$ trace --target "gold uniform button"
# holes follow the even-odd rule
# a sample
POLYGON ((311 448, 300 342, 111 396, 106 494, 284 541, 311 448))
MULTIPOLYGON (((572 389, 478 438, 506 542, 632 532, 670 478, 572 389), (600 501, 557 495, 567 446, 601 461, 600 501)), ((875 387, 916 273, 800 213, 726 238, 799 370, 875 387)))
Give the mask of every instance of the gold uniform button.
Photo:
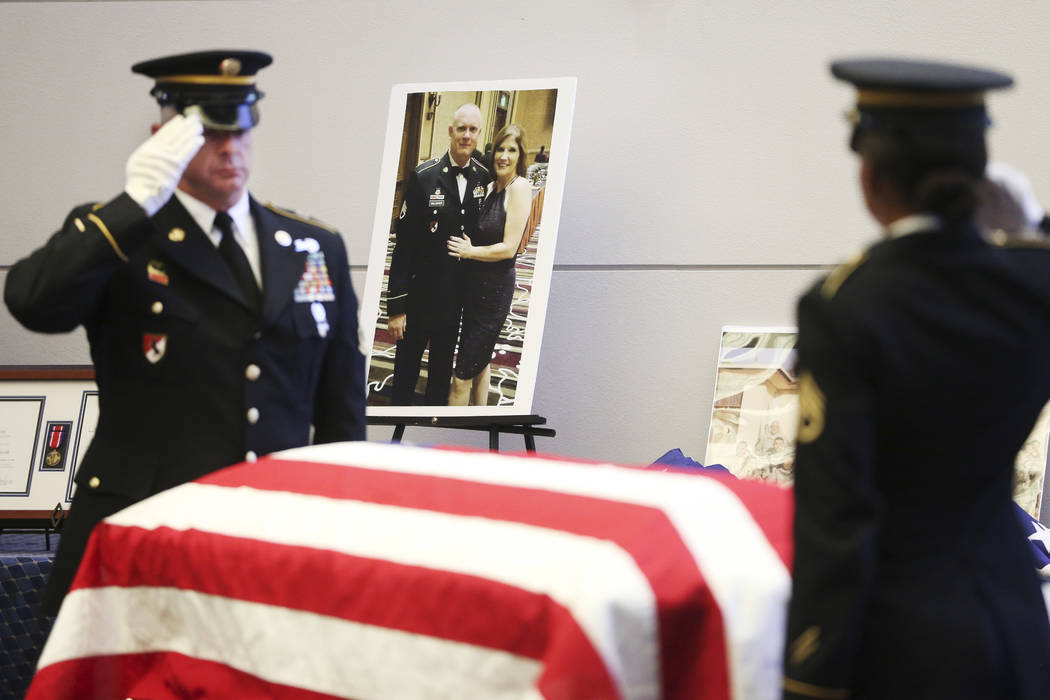
POLYGON ((160 314, 163 310, 164 306, 161 301, 155 301, 151 306, 151 310, 153 314, 160 314))
POLYGON ((169 231, 168 236, 169 240, 173 242, 182 242, 185 238, 185 231, 180 228, 174 228, 169 231))
POLYGON ((248 408, 247 415, 246 414, 247 419, 250 424, 254 424, 258 422, 260 415, 259 410, 255 407, 248 408))
POLYGON ((101 483, 100 478, 95 476, 90 479, 88 484, 90 488, 95 489, 99 487, 101 483))
POLYGON ((246 378, 250 381, 256 381, 261 375, 261 369, 258 365, 254 364, 250 364, 246 367, 245 374, 246 378))

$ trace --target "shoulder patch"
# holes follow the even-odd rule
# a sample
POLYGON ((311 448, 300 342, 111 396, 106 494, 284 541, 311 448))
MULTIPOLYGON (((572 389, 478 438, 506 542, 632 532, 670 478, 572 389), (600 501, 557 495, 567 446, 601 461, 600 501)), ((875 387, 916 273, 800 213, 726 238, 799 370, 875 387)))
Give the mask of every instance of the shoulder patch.
POLYGON ((821 295, 826 299, 832 299, 845 280, 867 259, 867 251, 863 251, 855 254, 848 260, 834 269, 824 281, 821 287, 821 295))
POLYGON ((263 206, 278 215, 315 226, 326 230, 332 233, 338 233, 338 230, 322 221, 306 216, 298 214, 297 212, 279 207, 267 201, 263 206))

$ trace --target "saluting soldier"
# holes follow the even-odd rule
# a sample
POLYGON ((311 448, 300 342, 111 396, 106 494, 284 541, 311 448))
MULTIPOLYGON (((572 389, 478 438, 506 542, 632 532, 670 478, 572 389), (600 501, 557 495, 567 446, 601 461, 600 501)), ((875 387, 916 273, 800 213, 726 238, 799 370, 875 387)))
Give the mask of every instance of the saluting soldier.
POLYGON ((983 238, 975 218, 976 190, 987 164, 985 92, 1013 84, 1010 77, 998 72, 949 64, 896 60, 849 60, 832 63, 833 75, 858 87, 851 146, 860 159, 860 185, 868 210, 883 228, 883 238, 850 264, 838 268, 803 297, 799 305, 800 421, 795 469, 795 557, 785 656, 785 698, 1045 698, 1050 687, 1050 628, 1030 549, 1011 504, 1013 461, 1050 394, 1046 354, 1050 340, 1050 251, 1033 243, 1009 246, 983 238))
POLYGON ((159 491, 191 480, 223 466, 310 442, 338 441, 364 438, 364 361, 359 349, 356 297, 351 286, 346 248, 338 233, 312 220, 256 200, 246 189, 251 165, 253 128, 259 121, 256 71, 272 63, 269 54, 249 51, 205 51, 136 63, 132 71, 151 77, 163 124, 127 160, 125 192, 104 203, 76 207, 45 245, 11 267, 4 298, 13 315, 30 330, 65 333, 82 324, 87 332, 99 390, 100 415, 95 435, 76 476, 77 489, 45 596, 44 609, 54 615, 70 583, 92 528, 102 518, 159 491))
POLYGON ((447 405, 462 308, 460 296, 461 261, 448 255, 447 242, 451 236, 475 236, 480 208, 491 176, 488 169, 475 154, 481 127, 481 113, 476 105, 468 103, 458 108, 449 127, 449 150, 444 156, 421 163, 409 178, 397 224, 387 291, 388 330, 396 342, 391 401, 393 405, 412 405, 421 369, 421 358, 428 345, 427 380, 424 398, 425 405, 447 405))

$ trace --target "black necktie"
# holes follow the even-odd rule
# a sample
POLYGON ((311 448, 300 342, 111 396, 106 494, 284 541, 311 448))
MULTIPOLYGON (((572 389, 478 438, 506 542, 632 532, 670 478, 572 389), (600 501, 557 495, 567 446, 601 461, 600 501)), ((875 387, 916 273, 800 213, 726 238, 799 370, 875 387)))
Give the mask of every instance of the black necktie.
POLYGON ((232 219, 227 212, 217 212, 213 225, 223 234, 218 249, 225 260, 244 294, 250 308, 254 310, 259 310, 260 291, 245 252, 235 239, 232 219))

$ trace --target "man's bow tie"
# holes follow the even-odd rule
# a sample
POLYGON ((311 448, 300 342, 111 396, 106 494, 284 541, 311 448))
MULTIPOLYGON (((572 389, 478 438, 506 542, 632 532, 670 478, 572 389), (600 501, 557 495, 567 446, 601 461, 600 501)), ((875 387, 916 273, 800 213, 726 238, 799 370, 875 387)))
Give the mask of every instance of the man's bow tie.
POLYGON ((449 169, 453 176, 457 176, 461 174, 465 177, 469 176, 468 175, 469 167, 465 166, 463 167, 452 165, 449 169))

